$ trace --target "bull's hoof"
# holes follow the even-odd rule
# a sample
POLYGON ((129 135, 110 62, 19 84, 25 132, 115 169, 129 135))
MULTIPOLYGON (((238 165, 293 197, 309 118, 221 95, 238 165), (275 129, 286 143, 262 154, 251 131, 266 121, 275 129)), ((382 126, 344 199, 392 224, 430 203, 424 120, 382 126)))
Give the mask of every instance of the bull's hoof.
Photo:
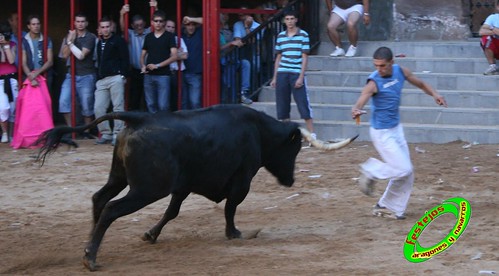
POLYGON ((149 230, 147 233, 146 231, 142 237, 143 242, 144 241, 148 241, 150 244, 154 244, 156 242, 157 238, 157 237, 152 235, 149 230))
POLYGON ((234 239, 241 239, 242 237, 241 232, 238 230, 236 229, 232 231, 226 231, 226 236, 229 240, 234 239))
POLYGON ((84 256, 82 262, 85 267, 90 271, 96 271, 97 269, 97 265, 95 261, 96 260, 92 260, 86 256, 84 256))

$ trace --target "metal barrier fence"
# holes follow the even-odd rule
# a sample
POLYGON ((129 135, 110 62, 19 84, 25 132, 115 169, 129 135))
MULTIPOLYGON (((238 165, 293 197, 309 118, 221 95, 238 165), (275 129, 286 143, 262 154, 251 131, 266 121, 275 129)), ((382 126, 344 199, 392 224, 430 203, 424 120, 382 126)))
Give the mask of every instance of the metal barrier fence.
POLYGON ((253 100, 257 100, 258 95, 264 85, 268 84, 272 78, 274 71, 275 50, 274 49, 276 39, 279 33, 287 28, 282 22, 283 15, 286 10, 292 10, 297 11, 298 19, 298 26, 304 30, 309 34, 311 50, 315 49, 320 43, 319 36, 319 12, 320 5, 318 0, 294 0, 287 5, 272 16, 266 21, 261 23, 260 26, 244 37, 242 41, 245 45, 239 48, 234 47, 225 52, 221 52, 221 103, 239 103, 240 99, 240 92, 243 90, 248 90, 248 94, 253 100))

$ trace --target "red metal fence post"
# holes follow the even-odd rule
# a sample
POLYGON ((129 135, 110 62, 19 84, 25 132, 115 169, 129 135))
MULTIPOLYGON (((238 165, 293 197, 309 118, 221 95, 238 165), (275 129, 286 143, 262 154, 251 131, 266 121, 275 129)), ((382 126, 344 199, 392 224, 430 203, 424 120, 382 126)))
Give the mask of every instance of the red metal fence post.
POLYGON ((219 43, 220 29, 220 0, 204 0, 203 3, 203 80, 203 106, 205 107, 221 103, 220 102, 220 47, 219 43))

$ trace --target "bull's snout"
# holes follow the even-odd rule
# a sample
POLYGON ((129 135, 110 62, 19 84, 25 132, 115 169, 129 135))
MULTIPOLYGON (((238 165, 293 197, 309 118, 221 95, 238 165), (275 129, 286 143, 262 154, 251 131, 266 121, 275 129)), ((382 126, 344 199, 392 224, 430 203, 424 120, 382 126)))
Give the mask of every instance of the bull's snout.
POLYGON ((294 183, 295 179, 293 178, 287 178, 285 179, 278 179, 279 183, 284 186, 289 187, 291 187, 294 183))

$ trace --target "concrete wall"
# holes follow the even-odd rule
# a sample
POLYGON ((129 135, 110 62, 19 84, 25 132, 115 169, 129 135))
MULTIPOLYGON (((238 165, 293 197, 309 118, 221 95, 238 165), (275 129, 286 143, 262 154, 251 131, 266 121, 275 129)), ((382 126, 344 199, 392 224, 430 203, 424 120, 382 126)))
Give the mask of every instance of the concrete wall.
MULTIPOLYGON (((389 0, 379 1, 371 0, 370 6, 371 24, 366 26, 359 22, 360 40, 460 40, 470 38, 472 35, 470 28, 471 17, 470 6, 470 0, 420 0, 416 1, 410 0, 389 0)), ((329 12, 321 13, 321 40, 329 42, 326 26, 329 15, 329 12)), ((326 9, 326 5, 323 0, 323 9, 326 9)))

